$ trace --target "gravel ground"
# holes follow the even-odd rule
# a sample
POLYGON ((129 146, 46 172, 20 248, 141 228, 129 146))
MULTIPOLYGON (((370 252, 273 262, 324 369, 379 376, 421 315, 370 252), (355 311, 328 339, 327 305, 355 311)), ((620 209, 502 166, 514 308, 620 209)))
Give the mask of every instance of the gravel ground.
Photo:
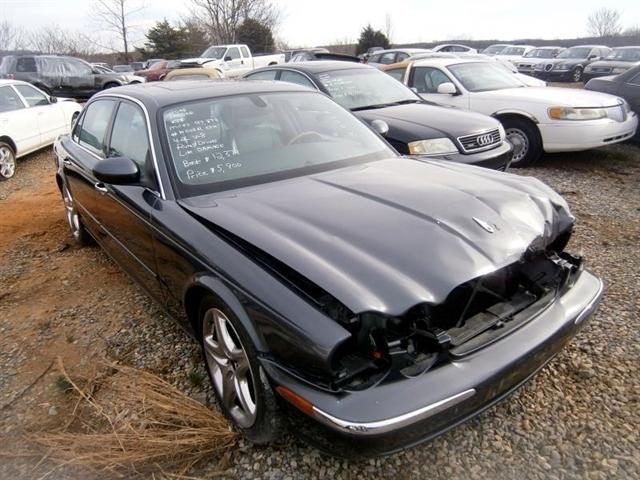
MULTIPOLYGON (((639 407, 640 321, 640 146, 622 145, 579 154, 546 156, 538 166, 514 173, 538 177, 566 197, 579 221, 569 249, 584 254, 588 266, 606 281, 606 297, 599 311, 566 349, 523 388, 487 412, 423 446, 388 457, 354 461, 326 457, 289 434, 280 445, 260 449, 243 443, 229 457, 229 476, 239 478, 295 479, 302 478, 424 478, 445 479, 640 478, 639 407)), ((53 307, 52 321, 37 340, 44 345, 71 325, 79 325, 70 343, 80 351, 78 369, 88 362, 84 356, 106 353, 110 357, 156 372, 199 400, 213 403, 196 345, 96 248, 57 248, 55 242, 65 242, 63 224, 57 222, 51 233, 52 242, 44 253, 37 237, 22 236, 6 249, 0 267, 0 292, 18 290, 20 279, 64 259, 80 267, 62 277, 77 294, 83 304, 53 307), (99 287, 89 295, 84 294, 88 274, 99 287)), ((0 294, 0 389, 18 390, 14 377, 27 360, 23 346, 7 342, 8 334, 17 331, 16 310, 28 300, 20 297, 10 305, 0 294)), ((0 203, 4 211, 11 203, 10 191, 38 192, 40 174, 51 175, 49 152, 21 161, 15 181, 0 183, 0 203)), ((203 465, 192 473, 207 479, 219 466, 203 465)), ((44 385, 26 404, 38 405, 38 395, 49 394, 44 385)), ((6 417, 2 426, 10 437, 15 428, 6 417)), ((74 478, 73 470, 64 478, 74 478)))

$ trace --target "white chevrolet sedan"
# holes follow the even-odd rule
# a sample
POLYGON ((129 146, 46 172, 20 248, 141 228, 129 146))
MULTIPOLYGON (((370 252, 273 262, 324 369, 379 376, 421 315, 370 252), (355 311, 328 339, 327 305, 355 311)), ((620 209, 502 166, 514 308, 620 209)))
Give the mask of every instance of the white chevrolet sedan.
POLYGON ((503 124, 508 139, 514 146, 513 166, 526 166, 538 160, 543 152, 581 151, 624 141, 633 137, 638 125, 638 118, 624 99, 607 94, 575 89, 548 87, 525 87, 524 83, 500 66, 484 61, 442 58, 430 58, 413 62, 403 77, 405 83, 426 100, 477 112, 496 117, 503 124))
POLYGON ((15 173, 16 159, 29 153, 52 144, 58 135, 68 133, 82 108, 79 104, 49 96, 29 83, 11 80, 0 80, 0 180, 11 178, 15 173))

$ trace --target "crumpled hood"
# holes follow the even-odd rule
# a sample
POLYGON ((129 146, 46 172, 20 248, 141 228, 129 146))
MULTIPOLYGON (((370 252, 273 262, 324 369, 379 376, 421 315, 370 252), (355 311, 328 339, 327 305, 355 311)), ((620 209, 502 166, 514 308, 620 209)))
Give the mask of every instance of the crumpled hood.
POLYGON ((231 232, 286 264, 331 294, 354 312, 376 311, 398 316, 420 302, 441 303, 457 285, 517 261, 534 241, 546 244, 572 225, 574 220, 562 198, 538 180, 450 162, 421 161, 406 157, 386 160, 180 201, 181 205, 193 214, 231 232), (488 224, 493 233, 482 227, 481 223, 488 224))
POLYGON ((220 59, 211 58, 197 57, 192 58, 184 59, 179 62, 183 65, 194 65, 201 66, 205 64, 209 64, 207 66, 220 65, 225 62, 220 59))

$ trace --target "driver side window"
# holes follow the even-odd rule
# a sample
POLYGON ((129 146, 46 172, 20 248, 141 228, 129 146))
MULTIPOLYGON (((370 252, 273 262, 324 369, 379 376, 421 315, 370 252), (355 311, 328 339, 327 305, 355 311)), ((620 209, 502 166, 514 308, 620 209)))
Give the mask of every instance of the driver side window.
POLYGON ((233 60, 241 58, 240 55, 239 49, 236 47, 232 47, 234 48, 230 48, 227 50, 226 57, 230 57, 233 60))
POLYGON ((15 85, 15 87, 25 100, 30 107, 41 106, 50 104, 49 99, 41 92, 33 87, 29 85, 15 85))
POLYGON ((438 86, 444 83, 450 83, 451 81, 448 76, 444 74, 441 70, 431 67, 418 67, 413 71, 412 80, 412 87, 416 88, 418 93, 426 93, 430 94, 437 93, 438 86))

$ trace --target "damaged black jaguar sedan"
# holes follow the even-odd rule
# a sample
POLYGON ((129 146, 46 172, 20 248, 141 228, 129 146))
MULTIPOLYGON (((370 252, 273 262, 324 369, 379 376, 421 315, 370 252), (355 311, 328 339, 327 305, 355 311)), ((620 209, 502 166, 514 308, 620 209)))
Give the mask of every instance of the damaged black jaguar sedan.
POLYGON ((564 251, 575 221, 563 199, 540 181, 465 165, 399 156, 380 136, 326 96, 292 84, 253 82, 179 82, 112 89, 92 97, 71 133, 55 143, 58 182, 72 234, 80 244, 93 239, 201 342, 214 390, 225 415, 249 439, 260 444, 274 438, 287 420, 297 432, 326 450, 342 455, 387 453, 425 441, 489 407, 522 384, 548 362, 578 330, 600 301, 602 282, 583 267, 581 259, 564 251))

